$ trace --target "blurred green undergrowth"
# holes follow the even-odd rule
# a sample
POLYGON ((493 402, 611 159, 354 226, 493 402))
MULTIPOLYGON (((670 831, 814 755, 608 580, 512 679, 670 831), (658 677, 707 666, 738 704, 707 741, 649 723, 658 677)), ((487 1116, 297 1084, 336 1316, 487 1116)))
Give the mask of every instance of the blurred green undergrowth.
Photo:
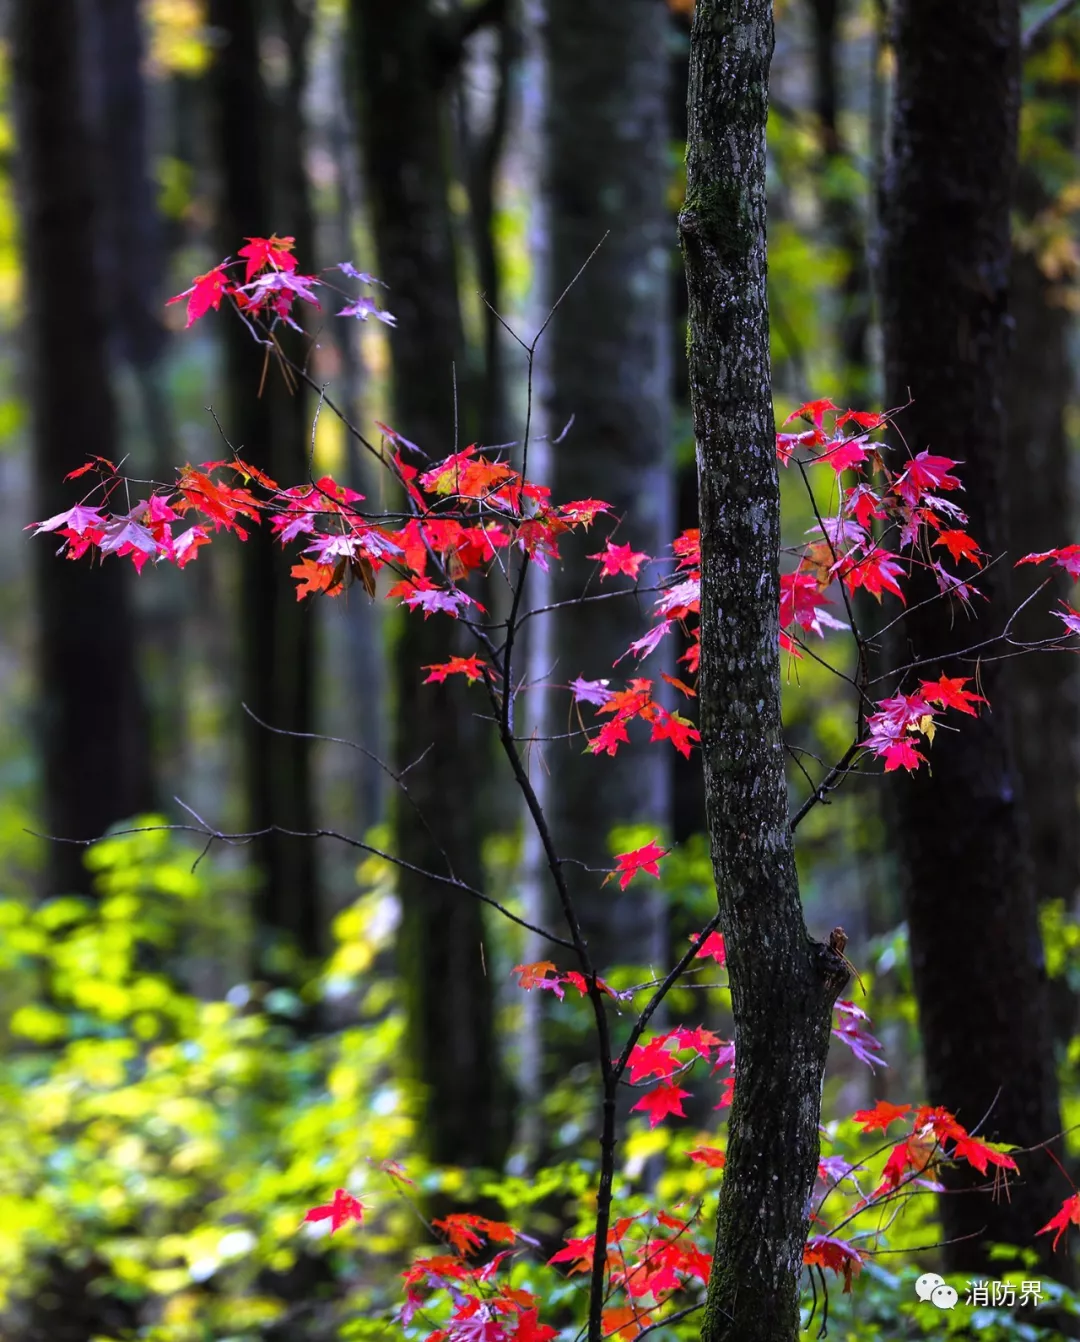
MULTIPOLYGON (((585 1314, 585 1278, 545 1265, 562 1234, 589 1233, 596 1165, 584 1087, 576 1080, 549 1100, 562 1134, 549 1168, 501 1173, 429 1168, 416 1155, 415 1097, 407 1080, 401 1000, 389 956, 397 917, 392 867, 378 858, 360 864, 360 897, 334 921, 335 947, 318 975, 296 993, 244 981, 207 1000, 204 967, 230 938, 243 938, 230 874, 167 831, 159 817, 141 817, 139 832, 108 837, 87 852, 96 898, 59 897, 34 907, 24 899, 0 899, 0 1318, 17 1318, 49 1285, 50 1261, 95 1270, 95 1290, 126 1305, 133 1327, 100 1342, 256 1342, 260 1339, 423 1337, 441 1321, 438 1299, 404 1330, 393 1318, 402 1298, 400 1271, 430 1238, 421 1209, 430 1194, 477 1200, 539 1241, 507 1269, 514 1284, 537 1293, 563 1342, 573 1342, 585 1314), (326 1223, 304 1225, 304 1211, 329 1199, 342 1186, 365 1202, 365 1222, 326 1240, 326 1223)), ((945 1315, 917 1299, 913 1279, 936 1265, 933 1199, 927 1191, 896 1222, 863 1243, 874 1250, 849 1295, 830 1274, 828 1336, 858 1342, 881 1338, 946 1338, 973 1326, 990 1342, 1051 1336, 1000 1311, 959 1306, 945 1315)), ((697 1145, 724 1146, 722 1118, 707 1108, 656 1130, 635 1116, 621 1147, 616 1216, 637 1217, 645 1234, 659 1209, 693 1220, 695 1238, 707 1249, 721 1173, 688 1158, 697 1145)), ((856 1177, 835 1190, 816 1234, 845 1220, 861 1194, 876 1185, 887 1154, 848 1119, 854 1084, 878 1096, 839 1044, 826 1090, 823 1153, 860 1167, 856 1177)), ((879 939, 864 972, 877 1027, 904 1053, 918 1047, 903 929, 879 939)), ((705 843, 697 839, 674 851, 663 884, 688 927, 697 925, 714 898, 705 843)), ((1046 912, 1049 970, 1056 976, 1080 974, 1080 933, 1060 909, 1046 912)), ((725 989, 673 993, 672 1018, 724 1027, 730 1003, 725 989)), ((1021 1256, 1002 1263, 1002 1280, 1025 1280, 1032 1271, 1021 1256)), ((690 1340, 698 1327, 693 1315, 656 1335, 690 1340)), ((820 1335, 821 1291, 812 1321, 807 1287, 807 1337, 820 1335)), ((510 881, 515 845, 500 855, 510 881)), ((1045 1282, 1045 1298, 1069 1301, 1045 1282)), ((838 1233, 879 1229, 855 1224, 838 1233)))

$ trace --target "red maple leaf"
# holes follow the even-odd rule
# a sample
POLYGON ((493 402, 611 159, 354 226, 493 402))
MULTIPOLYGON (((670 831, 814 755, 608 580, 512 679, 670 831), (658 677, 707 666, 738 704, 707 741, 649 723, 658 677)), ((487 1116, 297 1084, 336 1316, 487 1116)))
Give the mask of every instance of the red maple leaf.
POLYGON ((522 1312, 519 1316, 516 1329, 512 1336, 516 1342, 548 1342, 557 1335, 557 1331, 553 1326, 539 1323, 537 1309, 533 1308, 522 1312))
POLYGON ((880 496, 866 483, 858 483, 845 492, 845 510, 864 530, 868 529, 872 520, 886 517, 880 496))
POLYGON ((616 1306, 602 1311, 601 1321, 604 1338, 618 1337, 628 1342, 639 1334, 645 1326, 644 1317, 630 1304, 616 1306))
MULTIPOLYGON (((563 1262, 571 1264, 569 1274, 591 1270, 595 1241, 595 1234, 579 1238, 569 1238, 563 1248, 559 1250, 548 1260, 549 1264, 563 1262)), ((614 1256, 614 1251, 609 1248, 609 1262, 614 1256)))
POLYGON ((724 1041, 712 1031, 700 1026, 691 1028, 680 1026, 670 1031, 668 1037, 673 1040, 678 1050, 691 1050, 707 1060, 713 1049, 722 1045, 724 1041))
MULTIPOLYGON (((699 948, 695 958, 712 958, 718 965, 723 966, 726 961, 726 949, 723 935, 713 930, 705 939, 699 948)), ((699 938, 699 934, 693 933, 690 937, 691 942, 696 942, 699 938)))
POLYGON ((629 738, 626 726, 626 718, 618 717, 603 725, 598 733, 590 742, 587 752, 596 754, 605 753, 612 757, 615 756, 619 745, 629 743, 629 738))
POLYGON ((701 1163, 711 1168, 724 1169, 726 1162, 726 1155, 721 1149, 709 1147, 699 1147, 691 1150, 687 1153, 690 1159, 696 1162, 701 1163))
POLYGON ((332 1202, 308 1210, 303 1218, 305 1222, 316 1222, 326 1219, 331 1221, 331 1234, 352 1219, 361 1224, 363 1216, 363 1207, 359 1200, 340 1188, 335 1190, 332 1202))
POLYGON ((970 1136, 956 1138, 955 1146, 952 1154, 954 1158, 964 1159, 982 1174, 986 1173, 988 1163, 1019 1173, 1018 1167, 1013 1159, 997 1144, 986 1143, 970 1136))
POLYGON ((962 688, 971 678, 949 678, 942 674, 938 681, 921 681, 921 689, 923 696, 928 702, 940 705, 943 708, 951 707, 971 716, 977 716, 977 711, 972 705, 987 702, 986 698, 962 688))
POLYGON ((648 560, 649 556, 642 552, 634 552, 630 544, 615 545, 609 539, 605 544, 605 551, 586 556, 601 563, 601 577, 610 577, 623 573, 632 578, 637 580, 641 565, 648 560))
POLYGON ((818 446, 826 442, 826 436, 822 430, 816 428, 800 433, 789 433, 777 432, 776 437, 776 449, 777 455, 783 465, 787 468, 796 449, 800 446, 818 446))
POLYGON ((805 1246, 803 1260, 804 1264, 829 1269, 844 1277, 844 1293, 850 1292, 852 1285, 852 1277, 858 1273, 861 1268, 863 1260, 859 1252, 847 1242, 827 1236, 816 1236, 808 1240, 805 1246))
POLYGON ((854 1120, 861 1125, 863 1132, 870 1132, 879 1129, 883 1132, 894 1122, 904 1118, 910 1111, 910 1104, 896 1105, 884 1100, 879 1100, 872 1109, 856 1111, 853 1116, 854 1120))
POLYGON ((631 1083, 636 1084, 640 1081, 654 1075, 662 1079, 668 1078, 679 1069, 679 1064, 667 1047, 671 1035, 663 1035, 655 1038, 644 1044, 637 1044, 631 1052, 628 1062, 631 1083))
POLYGON ((903 572, 902 566, 884 551, 877 550, 859 559, 846 558, 840 567, 840 574, 851 593, 861 586, 880 602, 884 590, 888 590, 904 601, 904 596, 896 580, 903 572))
POLYGON ((842 427, 851 421, 864 430, 872 430, 880 427, 887 422, 887 416, 874 412, 855 411, 849 409, 837 417, 836 422, 837 429, 842 427))
POLYGON ((853 437, 846 439, 841 439, 827 445, 817 460, 826 461, 839 476, 845 470, 863 463, 872 449, 864 437, 853 437))
POLYGON ((171 556, 177 567, 182 570, 192 560, 197 557, 199 547, 210 543, 210 538, 203 528, 197 526, 193 526, 172 541, 172 551, 171 556))
POLYGON ((658 705, 652 726, 651 741, 670 740, 677 751, 688 759, 690 756, 693 743, 700 741, 700 733, 689 720, 676 713, 669 712, 658 705))
POLYGON ((301 558, 299 564, 292 566, 289 573, 297 580, 297 601, 307 596, 322 592, 332 595, 341 590, 341 583, 334 583, 335 566, 328 564, 319 564, 308 558, 301 558))
POLYGON ((821 430, 824 415, 829 412, 835 412, 838 408, 829 399, 820 399, 806 403, 793 412, 784 422, 785 425, 800 417, 811 419, 817 429, 821 430))
POLYGON ((423 683, 443 683, 451 674, 464 674, 470 684, 484 677, 484 665, 479 656, 475 654, 467 657, 454 656, 446 663, 423 666, 431 673, 423 683))
POLYGON ((433 1220, 432 1225, 444 1234, 456 1251, 463 1256, 468 1256, 483 1247, 484 1239, 504 1243, 515 1243, 516 1231, 508 1223, 492 1220, 472 1213, 450 1213, 445 1218, 433 1220))
POLYGON ((977 544, 971 537, 961 530, 952 529, 941 532, 933 544, 946 547, 956 563, 965 558, 980 567, 979 555, 982 553, 977 544))
POLYGON ((70 472, 63 477, 65 481, 76 479, 94 469, 105 470, 112 474, 116 474, 116 467, 110 460, 100 456, 94 456, 82 466, 70 472))
POLYGON ((227 262, 223 262, 204 274, 196 277, 191 288, 167 300, 166 305, 178 302, 184 298, 188 298, 186 327, 190 326, 212 308, 217 311, 225 294, 229 292, 225 270, 227 262))
POLYGON ((213 464, 200 468, 184 466, 176 485, 181 498, 174 505, 181 514, 194 509, 201 512, 213 522, 216 529, 223 527, 234 532, 240 540, 247 540, 247 533, 236 519, 242 516, 257 523, 262 521, 258 501, 247 489, 228 486, 220 483, 207 474, 213 464))
POLYGON ((633 1111, 642 1111, 649 1114, 650 1128, 654 1127, 668 1115, 686 1117, 682 1105, 682 1099, 689 1097, 690 1092, 683 1090, 674 1084, 663 1083, 642 1097, 632 1108, 633 1111))
POLYGON ((1052 560, 1061 567, 1073 577, 1080 579, 1080 544, 1072 544, 1067 546, 1039 553, 1029 554, 1017 561, 1017 566, 1030 563, 1037 564, 1052 560))
POLYGON ((618 875, 620 889, 625 889, 635 876, 643 872, 659 878, 658 861, 671 850, 662 849, 654 839, 639 849, 616 855, 616 869, 608 873, 603 884, 618 875))
POLYGON ((296 241, 292 236, 280 237, 274 235, 267 239, 254 237, 245 239, 248 245, 239 249, 238 255, 247 259, 245 283, 249 283, 257 272, 267 266, 288 272, 296 271, 297 259, 291 253, 296 241))
POLYGON ((1045 1234, 1052 1230, 1056 1231, 1052 1246, 1055 1251, 1061 1236, 1067 1232, 1070 1225, 1080 1225, 1080 1192, 1063 1201, 1060 1211, 1036 1234, 1045 1234))
POLYGON ((925 450, 911 460, 892 488, 910 506, 915 506, 923 494, 931 490, 946 491, 961 488, 959 479, 949 473, 950 468, 958 464, 955 460, 931 454, 925 450))
POLYGON ((885 772, 892 772, 902 767, 912 773, 926 758, 917 750, 911 737, 905 736, 886 743, 881 751, 875 751, 885 760, 885 772))

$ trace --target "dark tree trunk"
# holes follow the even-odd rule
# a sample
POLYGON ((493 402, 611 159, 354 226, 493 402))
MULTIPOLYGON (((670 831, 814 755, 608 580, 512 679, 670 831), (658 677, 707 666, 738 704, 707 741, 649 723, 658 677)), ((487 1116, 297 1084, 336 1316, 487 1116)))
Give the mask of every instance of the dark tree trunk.
MULTIPOLYGON (((92 455, 117 457, 116 412, 109 379, 103 299, 94 250, 96 202, 91 160, 82 115, 80 27, 75 0, 47 7, 27 0, 14 8, 13 51, 27 304, 26 328, 33 431, 35 511, 41 519, 71 506, 75 489, 62 478, 92 455)), ((145 734, 130 597, 131 570, 126 560, 109 559, 97 573, 88 563, 60 562, 47 540, 34 547, 39 627, 37 661, 44 825, 52 835, 83 839, 98 836, 112 823, 147 808, 152 802, 149 744, 145 734)), ((80 848, 56 843, 47 848, 46 888, 50 894, 88 889, 80 848)))
POLYGON ((99 205, 98 256, 103 285, 109 334, 118 355, 139 370, 152 365, 163 352, 166 334, 161 315, 162 236, 148 170, 147 103, 143 69, 145 54, 138 0, 81 0, 81 11, 86 15, 88 36, 84 58, 94 136, 94 163, 99 205))
POLYGON ((799 1283, 819 1148, 820 1099, 833 1004, 847 977, 842 960, 806 934, 787 807, 781 716, 778 628, 780 517, 770 373, 766 279, 765 132, 773 36, 771 0, 698 0, 692 33, 686 204, 679 220, 690 296, 690 381, 698 455, 702 554, 701 729, 713 863, 726 942, 735 1026, 736 1076, 714 1258, 703 1329, 705 1342, 793 1342, 799 1331, 799 1283))
MULTIPOLYGON (((551 484, 556 499, 604 498, 622 520, 614 540, 661 559, 669 556, 675 526, 671 455, 672 401, 670 254, 673 221, 665 198, 669 180, 668 60, 662 58, 670 19, 664 7, 649 0, 549 0, 546 33, 549 84, 546 182, 550 215, 552 302, 602 241, 599 250, 561 303, 546 337, 545 365, 550 387, 545 419, 556 434, 573 415, 573 426, 551 449, 551 484)), ((548 809, 557 846, 574 863, 564 869, 594 961, 603 971, 618 963, 645 966, 665 959, 665 903, 636 888, 620 896, 600 887, 595 870, 610 865, 609 831, 617 824, 647 823, 663 835, 671 824, 671 754, 642 739, 621 748, 617 761, 584 754, 580 737, 543 747, 545 766, 553 776, 548 809)), ((632 657, 611 669, 641 632, 652 597, 571 605, 554 616, 552 679, 563 685, 577 676, 650 675, 659 683, 661 669, 673 670, 669 645, 639 671, 632 657)), ((559 603, 602 590, 586 552, 604 548, 597 543, 569 543, 553 573, 552 598, 559 603)), ((566 733, 565 695, 551 703, 547 734, 566 733)), ((650 587, 665 568, 642 569, 642 585, 650 587)))
POLYGON ((839 125, 841 79, 839 26, 844 14, 844 0, 812 0, 815 81, 814 100, 821 145, 820 179, 823 185, 824 220, 829 241, 840 250, 848 266, 835 297, 838 306, 837 327, 843 384, 853 406, 862 406, 870 393, 872 378, 867 356, 871 303, 863 215, 852 185, 858 179, 839 125))
MULTIPOLYGON (((901 865, 929 1097, 985 1136, 1032 1147, 1053 1137, 1061 1128, 1048 1014, 1045 973, 1011 733, 1012 690, 1009 661, 951 664, 949 658, 1002 626, 1010 608, 1007 560, 987 569, 978 583, 989 599, 977 624, 936 594, 931 575, 917 568, 910 585, 908 607, 890 651, 892 666, 934 656, 949 674, 977 675, 993 710, 934 741, 931 770, 894 780, 891 796, 893 845, 901 865)), ((923 0, 901 0, 895 12, 896 88, 883 221, 883 291, 888 405, 914 400, 901 425, 910 449, 938 451, 961 460, 971 532, 991 556, 1006 550, 1004 499, 1006 448, 1002 403, 1007 373, 1007 291, 1010 262, 1009 226, 1019 95, 1019 20, 1017 0, 974 0, 960 8, 923 0)), ((986 1251, 989 1241, 1027 1244, 1061 1204, 1062 1178, 1051 1158, 1041 1151, 1018 1159, 1023 1173, 1007 1198, 949 1195, 940 1200, 945 1260, 951 1271, 991 1270, 986 1251)), ((970 1173, 954 1169, 943 1176, 951 1192, 972 1186, 970 1173)), ((938 661, 916 674, 938 675, 938 661)), ((1036 1240, 1049 1267, 1049 1244, 1036 1240)))
MULTIPOLYGON (((290 25, 289 6, 261 6, 253 0, 211 0, 210 22, 223 38, 211 75, 215 138, 221 175, 218 244, 221 254, 235 255, 245 236, 294 235, 301 268, 312 265, 311 224, 303 171, 299 100, 303 84, 304 42, 290 25), (283 85, 272 100, 260 73, 260 43, 270 12, 289 55, 283 85)), ((241 551, 240 618, 241 698, 263 723, 295 733, 313 730, 314 623, 310 603, 298 603, 286 560, 266 531, 256 530, 241 551)), ((285 487, 308 477, 309 405, 301 390, 292 391, 272 358, 264 373, 265 352, 235 317, 224 328, 227 409, 221 425, 234 447, 285 487)), ((263 972, 273 978, 289 976, 288 953, 278 949, 290 944, 304 956, 318 953, 320 936, 314 842, 270 833, 254 849, 260 884, 255 906, 263 972)), ((244 770, 249 822, 257 830, 273 824, 304 832, 312 828, 312 776, 309 743, 262 727, 243 715, 244 770)), ((303 356, 283 333, 283 345, 301 362, 303 356)))
MULTIPOLYGON (((448 201, 444 90, 449 56, 426 0, 354 0, 351 6, 360 101, 360 132, 380 277, 390 286, 387 303, 399 321, 392 338, 395 426, 434 460, 454 449, 453 370, 464 368, 464 342, 448 201)), ((509 1134, 509 1099, 496 1051, 493 996, 484 956, 485 929, 479 903, 403 869, 397 876, 404 914, 398 954, 407 992, 411 1059, 427 1098, 420 1130, 434 1162, 491 1167, 501 1165, 509 1134)), ((418 868, 445 873, 448 863, 460 878, 479 884, 483 819, 478 806, 491 739, 476 715, 478 700, 458 684, 424 685, 422 667, 466 650, 460 629, 449 620, 402 613, 394 659, 396 768, 407 771, 408 800, 399 792, 393 800, 396 852, 418 868)))
MULTIPOLYGON (((1040 268, 1035 248, 1014 248, 1010 285, 1010 310, 1014 325, 1006 401, 1008 438, 1005 474, 1010 550, 1016 557, 1072 539, 1074 518, 1065 417, 1076 385, 1068 346, 1074 318, 1062 302, 1059 287, 1040 268)), ((1016 749, 1028 820, 1036 899, 1062 902, 1066 910, 1074 909, 1080 878, 1080 828, 1076 809, 1080 784, 1080 684, 1074 656, 1021 657, 1013 668, 1016 714, 1016 749)), ((1053 202, 1033 163, 1020 168, 1016 201, 1023 223, 1029 223, 1053 202)), ((1077 1029, 1077 996, 1065 981, 1051 985, 1056 1037, 1066 1044, 1077 1029)), ((1034 98, 1060 97, 1065 115, 1056 128, 1064 149, 1074 148, 1077 128, 1077 93, 1036 85, 1034 98)), ((1046 602, 1042 598, 1016 622, 1018 637, 1034 639, 1046 636, 1046 602)), ((1053 579, 1047 597, 1068 598, 1072 582, 1061 572, 1053 579)))

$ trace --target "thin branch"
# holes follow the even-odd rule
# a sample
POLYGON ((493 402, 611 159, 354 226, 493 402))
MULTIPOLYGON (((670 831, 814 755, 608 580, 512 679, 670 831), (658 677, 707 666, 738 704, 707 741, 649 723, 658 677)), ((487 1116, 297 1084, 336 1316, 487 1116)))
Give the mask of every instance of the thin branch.
POLYGON ((670 990, 678 981, 699 952, 704 941, 719 924, 720 916, 719 910, 705 926, 698 939, 692 944, 665 978, 643 1010, 634 1026, 619 1058, 613 1065, 612 1074, 616 1081, 620 1078, 629 1061, 630 1054, 651 1018, 670 990))
MULTIPOLYGON (((245 846, 271 834, 300 839, 330 838, 386 861, 399 868, 420 876, 426 880, 458 890, 490 906, 514 923, 552 943, 570 949, 575 949, 574 943, 527 921, 511 911, 495 899, 458 878, 429 871, 366 842, 332 829, 296 830, 280 825, 270 825, 257 830, 238 832, 223 832, 203 822, 197 825, 169 824, 141 826, 112 830, 109 837, 154 832, 188 833, 233 846, 245 846)), ((76 839, 50 835, 27 829, 26 833, 47 841, 87 847, 99 842, 100 838, 76 839)))

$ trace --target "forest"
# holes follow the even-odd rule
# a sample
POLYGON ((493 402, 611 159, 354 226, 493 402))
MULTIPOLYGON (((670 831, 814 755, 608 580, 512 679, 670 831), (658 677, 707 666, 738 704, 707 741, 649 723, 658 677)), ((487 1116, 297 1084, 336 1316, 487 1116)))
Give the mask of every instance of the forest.
POLYGON ((1037 1341, 1080 1336, 1080 3, 1062 0, 10 0, 0 6, 0 1339, 4 1342, 790 1342, 1037 1341))

